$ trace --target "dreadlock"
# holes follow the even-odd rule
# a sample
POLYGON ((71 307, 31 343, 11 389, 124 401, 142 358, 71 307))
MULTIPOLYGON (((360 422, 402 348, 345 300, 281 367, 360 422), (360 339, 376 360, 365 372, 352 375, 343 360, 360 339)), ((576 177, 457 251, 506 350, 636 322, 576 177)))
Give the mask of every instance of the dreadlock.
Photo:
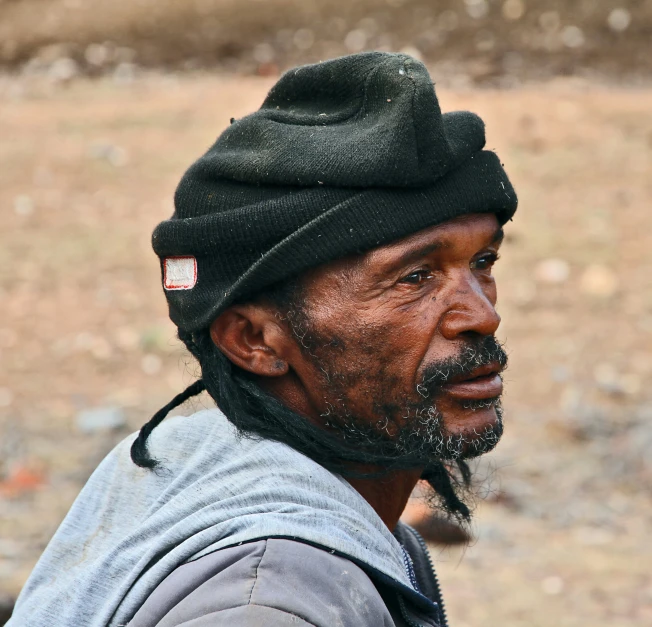
MULTIPOLYGON (((287 444, 331 471, 349 477, 368 477, 379 476, 391 470, 414 468, 416 460, 406 457, 398 458, 383 450, 383 446, 377 446, 372 450, 349 446, 341 438, 315 425, 287 407, 261 389, 247 372, 234 365, 215 345, 207 328, 193 334, 179 329, 178 336, 200 365, 202 377, 155 414, 142 428, 131 449, 132 461, 142 468, 155 468, 160 463, 150 456, 147 446, 147 438, 169 412, 189 398, 206 390, 229 420, 243 435, 278 441, 287 444), (352 467, 362 464, 382 467, 382 472, 364 473, 353 471, 352 467)), ((459 460, 452 467, 438 461, 431 463, 423 472, 422 477, 432 488, 441 508, 462 522, 470 520, 470 510, 458 496, 459 491, 469 487, 471 480, 471 473, 465 461, 459 460)), ((292 280, 275 286, 265 293, 265 297, 282 309, 288 309, 290 302, 296 302, 297 284, 292 280)))

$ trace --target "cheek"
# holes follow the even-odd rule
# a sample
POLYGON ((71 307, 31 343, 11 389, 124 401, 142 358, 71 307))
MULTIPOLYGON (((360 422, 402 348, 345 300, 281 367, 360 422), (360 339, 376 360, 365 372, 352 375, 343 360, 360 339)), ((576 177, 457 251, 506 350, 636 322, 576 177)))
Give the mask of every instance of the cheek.
POLYGON ((429 295, 418 302, 417 306, 413 306, 409 309, 398 313, 392 325, 396 355, 400 354, 404 358, 413 366, 413 380, 417 380, 416 373, 422 368, 428 354, 434 351, 439 353, 442 349, 440 343, 444 341, 438 330, 445 308, 444 300, 433 295, 429 295))
POLYGON ((422 363, 431 346, 436 341, 439 316, 439 306, 429 298, 415 306, 407 307, 385 307, 378 310, 373 322, 369 321, 361 327, 360 332, 350 341, 360 344, 361 349, 372 363, 378 364, 396 382, 401 381, 405 391, 414 389, 422 363))
POLYGON ((442 306, 431 294, 407 305, 386 302, 374 307, 361 305, 354 308, 337 306, 324 307, 315 315, 311 316, 311 322, 315 333, 318 337, 313 352, 321 360, 328 363, 331 370, 353 378, 365 377, 378 379, 381 375, 386 378, 389 387, 406 393, 414 389, 423 360, 436 337, 442 306))

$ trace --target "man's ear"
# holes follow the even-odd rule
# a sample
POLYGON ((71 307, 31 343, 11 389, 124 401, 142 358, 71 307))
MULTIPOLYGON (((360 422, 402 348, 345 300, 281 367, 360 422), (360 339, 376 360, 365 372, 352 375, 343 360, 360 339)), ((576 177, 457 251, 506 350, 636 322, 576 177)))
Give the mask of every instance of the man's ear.
POLYGON ((244 370, 260 376, 275 377, 287 374, 289 369, 288 363, 284 357, 286 353, 290 338, 286 330, 275 317, 274 312, 263 306, 255 304, 233 305, 212 322, 210 329, 211 339, 230 361, 244 370))

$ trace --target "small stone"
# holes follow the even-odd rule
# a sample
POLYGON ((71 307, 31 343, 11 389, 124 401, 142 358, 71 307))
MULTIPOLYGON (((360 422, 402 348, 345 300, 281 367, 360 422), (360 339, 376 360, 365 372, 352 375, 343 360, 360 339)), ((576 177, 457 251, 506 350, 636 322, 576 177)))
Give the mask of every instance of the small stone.
POLYGON ((502 9, 502 13, 505 19, 512 21, 519 20, 525 13, 526 8, 523 0, 506 0, 503 4, 502 9))
POLYGON ((26 195, 18 195, 14 200, 14 212, 18 215, 22 216, 26 216, 31 215, 34 211, 34 205, 33 201, 30 196, 26 195))
POLYGON ((90 349, 90 353, 97 359, 102 360, 106 360, 110 358, 113 353, 113 349, 110 343, 104 338, 100 337, 96 337, 90 349))
POLYGON ((353 53, 359 52, 364 49, 367 43, 367 34, 362 29, 356 29, 349 32, 346 36, 344 40, 344 44, 349 51, 353 53))
POLYGON ((125 387, 113 392, 110 396, 110 402, 126 408, 138 407, 142 401, 142 395, 140 389, 134 386, 135 387, 125 387))
POLYGON ((132 327, 119 327, 114 334, 114 338, 117 346, 123 350, 128 351, 134 350, 140 345, 140 336, 132 327))
POLYGON ((0 408, 8 407, 12 404, 14 399, 14 395, 12 391, 8 388, 4 387, 0 387, 0 408))
POLYGON ((262 43, 257 45, 256 45, 253 51, 253 57, 256 62, 260 64, 266 64, 270 63, 274 60, 275 56, 275 50, 270 44, 266 43, 262 43))
POLYGON ((92 333, 83 331, 85 332, 81 332, 75 336, 73 344, 73 348, 78 351, 90 351, 94 345, 95 337, 92 333))
POLYGON ((63 357, 69 354, 74 347, 72 342, 69 338, 63 337, 59 337, 54 340, 50 345, 50 351, 58 357, 63 357))
POLYGON ((130 84, 135 80, 137 72, 137 68, 136 64, 123 62, 117 65, 113 73, 113 81, 118 84, 130 84))
POLYGON ((124 412, 120 407, 101 407, 92 409, 83 410, 78 413, 76 420, 77 427, 82 433, 89 434, 104 431, 118 430, 126 425, 126 420, 124 412))
POLYGON ((75 60, 67 57, 57 59, 53 62, 48 71, 48 78, 54 82, 59 83, 64 83, 70 81, 79 74, 79 66, 75 60))
MULTIPOLYGON (((43 75, 47 69, 47 65, 41 59, 37 57, 33 57, 26 62, 22 67, 21 72, 23 76, 30 77, 43 75)), ((21 89, 16 96, 20 98, 24 94, 24 90, 21 89)))
POLYGON ((649 419, 643 421, 628 432, 626 439, 625 456, 632 467, 647 468, 652 472, 652 460, 649 453, 652 446, 652 426, 649 419))
POLYGON ((108 158, 109 163, 115 167, 121 167, 126 166, 129 160, 127 151, 123 148, 116 146, 114 146, 109 155, 108 158))
POLYGON ((582 47, 585 43, 585 37, 583 31, 577 26, 572 25, 570 26, 566 26, 562 31, 561 38, 564 45, 569 48, 577 48, 582 47))
POLYGON ((141 363, 141 368, 144 373, 151 376, 155 375, 159 373, 162 367, 162 359, 158 355, 152 354, 147 354, 142 357, 141 363))
POLYGON ((43 472, 37 468, 19 464, 12 469, 5 477, 0 480, 0 497, 15 498, 19 497, 24 494, 38 489, 43 485, 45 478, 43 472))
POLYGON ((620 385, 623 392, 627 395, 634 396, 640 392, 642 385, 641 378, 637 374, 631 373, 629 374, 625 374, 620 377, 620 385))
POLYGON ((296 48, 300 50, 307 50, 313 46, 315 39, 314 33, 311 29, 303 28, 296 31, 293 37, 293 42, 296 48))
POLYGON ((578 527, 574 534, 576 540, 581 544, 587 546, 603 546, 611 543, 614 539, 613 533, 606 529, 594 527, 578 527))
POLYGON ((365 17, 358 22, 357 27, 363 29, 370 37, 378 33, 379 27, 377 20, 372 17, 365 17))
POLYGON ((618 387, 619 373, 613 365, 608 363, 599 363, 594 368, 593 373, 594 379, 601 388, 610 390, 618 387))
POLYGON ((614 8, 610 13, 607 19, 608 26, 615 32, 623 32, 628 28, 631 22, 631 13, 625 8, 619 7, 621 8, 614 8))
POLYGON ((0 539, 0 557, 5 558, 14 559, 20 557, 22 552, 24 551, 24 548, 20 546, 17 542, 7 539, 0 539))
POLYGON ((567 367, 559 365, 555 365, 551 370, 551 376, 552 380, 556 382, 561 383, 567 382, 570 378, 570 372, 567 367))
POLYGON ((593 372, 595 381, 600 389, 610 394, 617 395, 626 395, 635 396, 640 390, 642 385, 640 376, 634 373, 620 374, 612 364, 606 363, 601 363, 596 365, 593 372))
POLYGON ((558 595, 563 591, 564 587, 564 583, 562 578, 558 576, 551 576, 544 578, 541 582, 541 588, 544 594, 553 596, 558 595))
POLYGON ((486 523, 476 523, 475 528, 475 536, 479 539, 495 543, 504 539, 506 534, 500 525, 484 522, 486 523))
POLYGON ((108 47, 102 44, 94 43, 88 45, 84 54, 85 59, 90 66, 101 67, 109 61, 110 57, 110 51, 108 47))
POLYGON ((463 0, 466 7, 467 14, 474 19, 479 19, 484 18, 488 14, 489 10, 489 5, 487 0, 463 0))
POLYGON ((86 351, 92 348, 95 336, 87 331, 83 331, 77 334, 73 342, 73 349, 80 351, 86 351))
POLYGON ((570 275, 570 265, 564 260, 556 258, 549 258, 538 263, 535 269, 535 276, 539 282, 551 284, 560 284, 566 282, 570 275))
POLYGON ((127 151, 123 148, 109 143, 98 143, 92 145, 89 150, 89 156, 96 159, 106 161, 115 167, 122 167, 126 165, 129 160, 127 151))
POLYGON ((586 268, 580 280, 580 288, 583 293, 593 297, 604 298, 610 298, 616 293, 619 283, 616 274, 606 266, 595 264, 586 268))
POLYGON ((569 385, 565 387, 560 396, 559 403, 560 410, 567 416, 572 416, 577 414, 580 410, 582 406, 582 391, 577 385, 569 385))
POLYGON ((44 63, 49 65, 54 63, 58 60, 68 58, 70 57, 72 51, 70 45, 65 43, 55 43, 40 47, 35 57, 44 63))

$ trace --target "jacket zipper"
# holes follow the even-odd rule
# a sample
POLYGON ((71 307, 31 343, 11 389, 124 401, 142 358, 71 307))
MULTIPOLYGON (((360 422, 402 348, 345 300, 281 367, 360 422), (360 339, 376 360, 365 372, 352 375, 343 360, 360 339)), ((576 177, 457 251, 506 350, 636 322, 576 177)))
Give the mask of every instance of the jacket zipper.
POLYGON ((403 618, 409 627, 423 627, 423 623, 416 623, 410 616, 406 607, 405 602, 400 592, 397 596, 400 610, 403 618))
POLYGON ((436 573, 426 544, 421 535, 413 528, 410 529, 416 538, 422 550, 426 557, 429 566, 435 589, 436 602, 438 605, 440 611, 441 621, 441 627, 449 627, 443 600, 440 583, 436 573))

